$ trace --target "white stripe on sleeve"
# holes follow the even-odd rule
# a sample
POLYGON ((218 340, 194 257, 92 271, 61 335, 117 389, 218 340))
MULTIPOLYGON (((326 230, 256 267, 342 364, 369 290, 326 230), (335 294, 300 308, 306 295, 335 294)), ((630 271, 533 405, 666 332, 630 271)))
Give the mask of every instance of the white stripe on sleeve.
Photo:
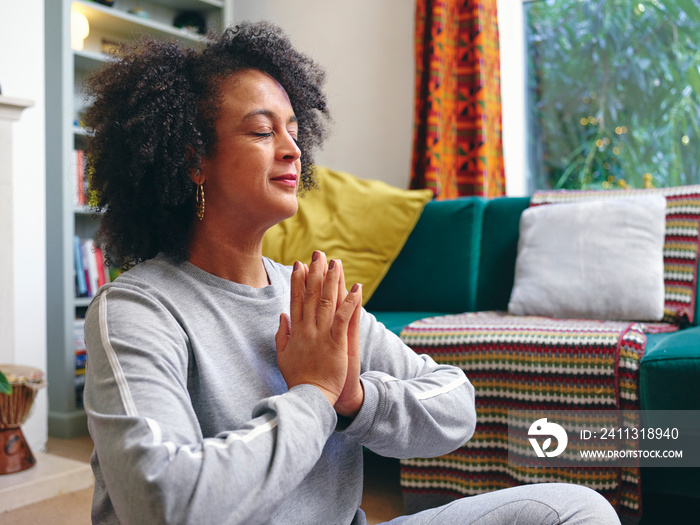
POLYGON ((104 349, 117 384, 124 410, 128 416, 138 417, 138 413, 121 366, 109 338, 107 320, 107 306, 106 297, 109 291, 106 291, 99 299, 99 317, 100 333, 104 349))

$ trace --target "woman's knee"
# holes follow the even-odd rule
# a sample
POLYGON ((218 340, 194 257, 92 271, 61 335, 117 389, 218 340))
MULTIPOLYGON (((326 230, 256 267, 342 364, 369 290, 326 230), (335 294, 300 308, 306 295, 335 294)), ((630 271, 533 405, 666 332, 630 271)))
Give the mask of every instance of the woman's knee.
POLYGON ((551 492, 550 497, 554 498, 552 504, 559 514, 559 523, 569 525, 619 525, 620 521, 613 507, 601 494, 590 488, 578 485, 559 483, 547 484, 551 492))
POLYGON ((520 486, 492 493, 496 504, 486 513, 482 514, 475 524, 484 525, 499 522, 496 518, 503 520, 503 515, 509 516, 508 520, 500 522, 556 525, 621 525, 614 509, 604 497, 592 489, 579 485, 560 483, 543 483, 520 486))
POLYGON ((392 523, 431 525, 451 524, 488 525, 500 525, 504 523, 520 525, 621 525, 613 508, 603 496, 591 489, 577 485, 561 483, 543 483, 524 485, 460 499, 444 506, 401 518, 392 523))

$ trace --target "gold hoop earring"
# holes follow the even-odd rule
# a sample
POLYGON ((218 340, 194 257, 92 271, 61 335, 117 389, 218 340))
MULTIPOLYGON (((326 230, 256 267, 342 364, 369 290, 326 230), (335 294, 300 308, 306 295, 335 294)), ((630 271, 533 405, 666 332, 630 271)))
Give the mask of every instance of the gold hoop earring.
POLYGON ((204 216, 205 206, 205 201, 204 194, 203 183, 197 184, 196 197, 196 216, 199 221, 203 220, 204 216))

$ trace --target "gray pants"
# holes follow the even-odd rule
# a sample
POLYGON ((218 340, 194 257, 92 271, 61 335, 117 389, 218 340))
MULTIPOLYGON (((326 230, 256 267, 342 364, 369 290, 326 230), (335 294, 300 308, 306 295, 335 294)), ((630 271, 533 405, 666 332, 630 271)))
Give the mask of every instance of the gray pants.
POLYGON ((515 487, 460 499, 446 505, 389 521, 384 525, 563 525, 619 525, 620 521, 615 511, 603 496, 588 488, 572 484, 554 483, 543 483, 515 487))

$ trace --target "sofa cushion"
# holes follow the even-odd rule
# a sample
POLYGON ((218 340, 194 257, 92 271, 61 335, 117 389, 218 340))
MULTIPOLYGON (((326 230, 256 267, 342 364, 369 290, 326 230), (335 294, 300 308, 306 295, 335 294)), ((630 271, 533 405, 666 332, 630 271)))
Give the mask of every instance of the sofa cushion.
POLYGON ((474 310, 477 283, 482 211, 486 200, 480 197, 467 197, 450 200, 429 202, 425 207, 419 220, 401 252, 366 306, 371 312, 382 311, 432 312, 455 313, 474 310))
POLYGON ((560 318, 575 318, 613 320, 662 320, 664 313, 664 287, 663 254, 666 202, 662 195, 647 195, 634 198, 607 200, 533 207, 524 211, 521 217, 515 280, 508 309, 513 315, 539 315, 560 318))
POLYGON ((519 222, 521 214, 530 205, 530 199, 526 197, 503 197, 492 199, 486 202, 483 212, 482 231, 479 252, 478 270, 479 274, 474 311, 506 311, 513 284, 515 272, 515 264, 519 234, 519 222))
POLYGON ((316 167, 319 189, 310 191, 299 199, 299 210, 295 215, 268 230, 263 241, 263 254, 280 263, 290 265, 296 261, 309 262, 314 249, 324 251, 329 259, 341 259, 348 287, 357 282, 363 284, 363 298, 366 305, 392 263, 401 250, 420 216, 423 208, 433 195, 430 190, 405 190, 391 186, 381 181, 360 179, 348 173, 316 167))
POLYGON ((696 298, 700 287, 698 276, 698 256, 700 252, 700 184, 665 188, 610 190, 574 190, 538 191, 532 197, 532 205, 622 198, 653 193, 663 195, 667 202, 666 227, 666 243, 664 249, 665 281, 665 322, 698 324, 700 317, 696 298))

